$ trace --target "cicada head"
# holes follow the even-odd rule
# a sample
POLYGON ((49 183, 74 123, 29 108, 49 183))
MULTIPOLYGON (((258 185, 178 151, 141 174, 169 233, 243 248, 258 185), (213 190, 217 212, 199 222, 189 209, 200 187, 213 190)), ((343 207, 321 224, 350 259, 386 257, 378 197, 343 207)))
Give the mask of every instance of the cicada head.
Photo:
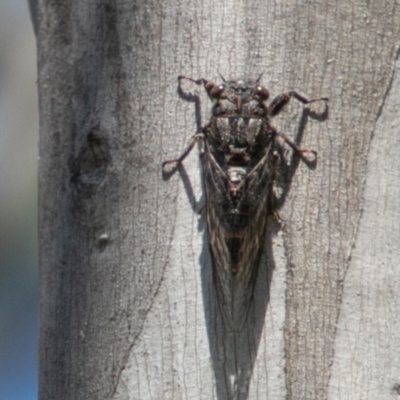
POLYGON ((267 109, 266 101, 269 97, 269 93, 267 89, 259 84, 259 79, 256 81, 233 80, 227 81, 223 79, 223 83, 217 84, 211 81, 205 80, 203 81, 204 87, 210 99, 215 103, 214 112, 216 115, 225 114, 243 114, 251 116, 252 115, 263 115, 267 109))

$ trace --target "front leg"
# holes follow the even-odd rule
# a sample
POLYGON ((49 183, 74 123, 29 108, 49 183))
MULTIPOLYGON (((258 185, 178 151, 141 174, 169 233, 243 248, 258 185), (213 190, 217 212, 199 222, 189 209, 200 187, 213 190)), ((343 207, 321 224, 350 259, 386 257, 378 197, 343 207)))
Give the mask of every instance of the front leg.
POLYGON ((308 99, 295 91, 289 91, 291 92, 286 92, 278 96, 273 99, 269 106, 269 113, 272 117, 277 115, 284 107, 290 100, 293 97, 304 104, 307 104, 318 101, 328 101, 329 99, 324 97, 322 98, 308 99))

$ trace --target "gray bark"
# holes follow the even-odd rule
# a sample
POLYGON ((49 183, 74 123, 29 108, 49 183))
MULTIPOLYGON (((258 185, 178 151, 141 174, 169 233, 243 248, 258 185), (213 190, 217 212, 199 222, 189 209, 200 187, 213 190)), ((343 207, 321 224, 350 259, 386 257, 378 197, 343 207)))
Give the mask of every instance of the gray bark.
MULTIPOLYGON (((207 3, 197 1, 177 2, 109 0, 60 2, 41 0, 36 8, 40 109, 40 277, 41 281, 40 374, 40 399, 299 399, 310 400, 395 398, 399 385, 398 326, 400 280, 396 272, 400 215, 398 202, 400 141, 397 132, 399 81, 400 8, 394 0, 379 1, 273 2, 230 1, 207 3), (196 150, 185 160, 185 168, 165 182, 161 175, 161 161, 179 154, 196 130, 195 106, 176 95, 177 74, 218 80, 218 70, 226 77, 256 78, 264 70, 263 82, 273 95, 294 87, 312 97, 329 96, 329 120, 302 118, 302 106, 293 101, 273 125, 290 135, 302 135, 302 146, 319 152, 315 170, 299 163, 280 213, 284 223, 280 228, 271 217, 249 325, 239 335, 225 332, 218 318, 204 219, 195 213, 204 204, 196 150)), ((201 118, 204 125, 209 117, 210 105, 199 87, 191 88, 201 96, 201 118)))

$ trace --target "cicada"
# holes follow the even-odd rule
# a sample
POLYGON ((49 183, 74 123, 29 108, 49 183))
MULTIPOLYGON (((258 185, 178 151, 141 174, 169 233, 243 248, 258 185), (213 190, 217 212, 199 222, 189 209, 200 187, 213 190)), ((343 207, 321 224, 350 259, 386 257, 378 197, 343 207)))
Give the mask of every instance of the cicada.
POLYGON ((293 97, 304 104, 329 99, 325 98, 308 99, 295 91, 283 93, 268 103, 269 91, 260 84, 261 76, 256 81, 226 81, 223 77, 220 85, 203 78, 195 80, 184 76, 178 76, 179 85, 183 79, 204 87, 213 104, 211 120, 192 137, 188 146, 179 158, 168 160, 163 163, 163 167, 180 164, 199 140, 204 143, 201 161, 206 201, 206 214, 208 241, 212 260, 214 280, 220 308, 227 328, 234 331, 240 331, 246 319, 253 294, 254 286, 264 245, 268 215, 277 213, 273 203, 274 184, 278 166, 278 156, 276 150, 276 143, 279 137, 285 142, 303 159, 317 154, 313 151, 303 150, 286 135, 278 131, 270 122, 293 97))

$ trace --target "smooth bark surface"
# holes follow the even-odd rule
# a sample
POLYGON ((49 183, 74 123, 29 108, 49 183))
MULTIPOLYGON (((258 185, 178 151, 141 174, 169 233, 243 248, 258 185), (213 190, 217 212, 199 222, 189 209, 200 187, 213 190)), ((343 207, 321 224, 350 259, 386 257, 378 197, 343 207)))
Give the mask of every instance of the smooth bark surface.
POLYGON ((396 131, 399 93, 398 60, 400 40, 400 11, 396 1, 255 2, 248 1, 200 2, 100 0, 62 2, 43 0, 38 2, 37 24, 40 109, 40 274, 41 278, 40 399, 290 399, 295 400, 395 398, 399 386, 398 319, 400 283, 397 270, 400 209, 398 201, 400 139, 396 131), (282 226, 271 218, 255 293, 255 302, 246 328, 239 334, 225 332, 220 320, 213 285, 204 216, 197 213, 204 203, 197 151, 193 151, 179 172, 163 180, 160 165, 163 160, 179 155, 200 124, 208 121, 211 106, 201 88, 188 85, 187 90, 200 95, 200 109, 177 95, 177 75, 218 80, 218 70, 226 78, 255 78, 264 71, 262 81, 274 96, 288 89, 297 89, 312 97, 329 96, 329 119, 317 118, 323 109, 316 103, 307 114, 294 100, 273 125, 290 136, 300 136, 302 146, 319 152, 316 169, 297 162, 281 212, 282 226))

